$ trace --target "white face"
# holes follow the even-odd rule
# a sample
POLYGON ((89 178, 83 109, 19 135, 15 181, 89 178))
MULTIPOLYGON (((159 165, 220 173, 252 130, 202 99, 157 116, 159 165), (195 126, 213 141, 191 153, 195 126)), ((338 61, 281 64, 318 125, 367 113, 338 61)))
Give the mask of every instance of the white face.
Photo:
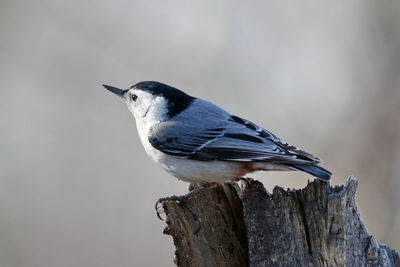
POLYGON ((160 121, 164 119, 167 115, 168 110, 167 108, 167 104, 164 98, 160 96, 155 96, 151 93, 133 88, 126 93, 125 92, 124 98, 127 104, 129 109, 135 118, 137 122, 144 122, 152 124, 160 121))

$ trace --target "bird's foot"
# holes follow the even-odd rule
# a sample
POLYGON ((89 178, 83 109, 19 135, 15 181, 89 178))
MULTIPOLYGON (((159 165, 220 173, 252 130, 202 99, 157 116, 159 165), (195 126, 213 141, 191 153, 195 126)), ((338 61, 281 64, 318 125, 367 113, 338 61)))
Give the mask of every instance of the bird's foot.
POLYGON ((241 177, 240 177, 236 180, 239 181, 244 181, 248 187, 250 186, 250 182, 249 179, 251 178, 241 177))
POLYGON ((183 206, 191 213, 194 219, 198 224, 197 228, 194 232, 195 234, 199 232, 201 228, 201 219, 200 217, 194 209, 187 203, 187 199, 193 194, 196 193, 204 188, 204 187, 200 186, 202 187, 197 187, 197 188, 184 195, 180 196, 172 195, 174 196, 160 198, 157 202, 156 201, 155 208, 157 213, 157 217, 161 220, 163 220, 161 216, 160 217, 159 206, 163 201, 174 201, 183 206))

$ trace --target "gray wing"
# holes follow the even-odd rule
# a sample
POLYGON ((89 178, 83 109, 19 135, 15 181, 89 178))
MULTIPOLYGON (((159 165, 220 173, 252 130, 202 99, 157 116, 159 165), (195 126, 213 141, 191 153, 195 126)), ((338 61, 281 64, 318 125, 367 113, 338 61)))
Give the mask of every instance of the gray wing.
POLYGON ((280 139, 271 133, 246 120, 240 118, 236 116, 231 116, 227 118, 212 118, 209 122, 206 120, 201 123, 197 123, 192 124, 175 121, 162 122, 151 128, 149 135, 149 141, 153 147, 165 153, 179 157, 184 158, 205 161, 219 160, 248 162, 253 161, 275 161, 281 163, 290 163, 315 164, 321 162, 316 157, 280 140, 280 139))

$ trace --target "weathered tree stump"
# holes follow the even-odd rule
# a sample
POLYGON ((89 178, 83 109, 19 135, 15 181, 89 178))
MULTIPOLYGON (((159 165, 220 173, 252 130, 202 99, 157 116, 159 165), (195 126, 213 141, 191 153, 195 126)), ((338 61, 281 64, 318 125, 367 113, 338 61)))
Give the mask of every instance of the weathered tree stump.
POLYGON ((175 263, 179 266, 337 266, 400 266, 399 254, 386 245, 378 244, 374 237, 368 234, 356 207, 355 194, 358 183, 356 179, 350 177, 344 186, 332 187, 327 183, 316 180, 308 184, 303 190, 285 190, 279 187, 275 187, 272 194, 268 193, 260 182, 250 179, 246 182, 242 181, 240 186, 235 182, 228 184, 210 186, 192 195, 188 202, 198 213, 202 219, 202 230, 195 234, 197 223, 186 209, 172 201, 163 201, 163 207, 167 217, 164 233, 172 235, 176 248, 175 263))

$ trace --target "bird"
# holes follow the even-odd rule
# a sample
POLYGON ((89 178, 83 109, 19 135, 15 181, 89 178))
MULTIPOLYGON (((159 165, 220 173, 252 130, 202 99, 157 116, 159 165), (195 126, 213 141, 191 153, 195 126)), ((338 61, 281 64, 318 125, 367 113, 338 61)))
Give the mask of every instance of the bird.
MULTIPOLYGON (((284 141, 269 131, 246 119, 231 114, 222 108, 208 101, 191 96, 178 89, 163 83, 154 81, 141 81, 126 89, 122 89, 108 85, 102 85, 107 89, 124 100, 135 119, 139 137, 147 155, 165 170, 182 181, 202 184, 223 183, 239 179, 250 173, 257 171, 287 171, 292 170, 305 173, 326 182, 331 180, 331 172, 319 166, 321 160, 309 153, 284 141)), ((185 202, 190 193, 179 197, 175 196, 159 199, 156 204, 156 211, 158 204, 165 200, 174 200, 182 204, 189 209, 195 219, 201 224, 201 220, 195 211, 185 202)))

